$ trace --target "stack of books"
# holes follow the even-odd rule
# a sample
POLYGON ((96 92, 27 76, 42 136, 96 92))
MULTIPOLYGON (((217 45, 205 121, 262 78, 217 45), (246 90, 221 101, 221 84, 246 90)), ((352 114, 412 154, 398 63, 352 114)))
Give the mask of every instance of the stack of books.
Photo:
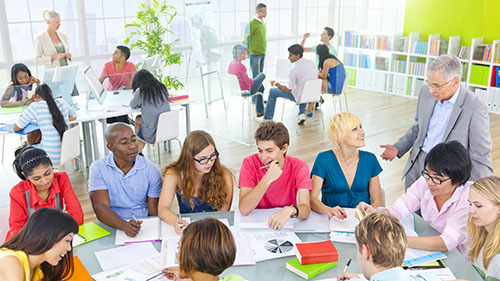
POLYGON ((446 53, 446 52, 448 45, 446 41, 444 40, 435 39, 431 41, 430 55, 433 56, 438 56, 446 53))
POLYGON ((287 262, 286 268, 307 280, 335 266, 338 261, 338 252, 331 240, 327 240, 322 242, 302 243, 297 243, 296 246, 297 250, 296 254, 296 258, 287 262))
POLYGON ((413 41, 412 43, 412 47, 411 51, 412 53, 425 55, 427 52, 427 42, 421 41, 413 41))
POLYGON ((471 47, 463 46, 462 46, 457 53, 457 57, 460 59, 469 59, 471 50, 471 47))
POLYGON ((389 40, 388 36, 378 36, 377 39, 377 44, 376 49, 379 50, 390 50, 390 38, 389 40))
POLYGON ((490 61, 491 56, 492 46, 490 45, 481 45, 477 46, 474 52, 473 60, 486 61, 484 62, 490 61))

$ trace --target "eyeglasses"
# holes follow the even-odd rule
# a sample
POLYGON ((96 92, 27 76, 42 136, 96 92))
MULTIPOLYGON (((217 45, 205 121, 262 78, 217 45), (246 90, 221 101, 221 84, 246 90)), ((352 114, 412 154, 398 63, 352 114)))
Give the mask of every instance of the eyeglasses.
POLYGON ((440 89, 453 80, 455 78, 453 78, 444 83, 440 85, 432 84, 431 85, 427 79, 426 81, 425 79, 424 84, 427 86, 431 89, 437 90, 440 89))
POLYGON ((214 162, 215 162, 219 155, 220 154, 216 151, 209 157, 204 157, 200 159, 197 159, 193 157, 193 161, 194 160, 200 164, 200 165, 204 165, 208 163, 209 161, 214 162))
POLYGON ((427 171, 423 170, 421 174, 426 180, 431 180, 434 184, 439 185, 440 185, 444 182, 450 180, 449 176, 447 179, 442 179, 435 177, 431 177, 428 173, 427 171))

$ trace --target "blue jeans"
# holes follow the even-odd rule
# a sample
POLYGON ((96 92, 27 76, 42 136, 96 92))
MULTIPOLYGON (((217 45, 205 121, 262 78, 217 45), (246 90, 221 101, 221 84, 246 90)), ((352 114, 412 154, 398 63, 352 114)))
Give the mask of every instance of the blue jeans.
MULTIPOLYGON (((287 99, 293 101, 295 101, 294 96, 290 93, 288 93, 278 88, 273 88, 269 91, 269 95, 267 103, 265 109, 264 119, 268 120, 272 120, 274 115, 276 100, 279 97, 287 99)), ((299 104, 299 115, 301 114, 305 114, 306 110, 306 105, 308 104, 299 104)))
MULTIPOLYGON (((253 86, 251 90, 250 89, 250 94, 253 95, 259 92, 263 93, 264 92, 264 88, 262 85, 262 83, 265 78, 266 77, 264 73, 259 73, 253 80, 253 86)), ((263 95, 256 95, 251 98, 255 98, 256 108, 256 113, 263 113, 264 111, 263 95)))
MULTIPOLYGON (((249 55, 250 65, 251 70, 252 72, 253 78, 256 78, 258 74, 262 73, 263 71, 264 66, 265 54, 261 54, 263 55, 249 55)), ((252 101, 257 103, 257 97, 252 97, 252 101)))

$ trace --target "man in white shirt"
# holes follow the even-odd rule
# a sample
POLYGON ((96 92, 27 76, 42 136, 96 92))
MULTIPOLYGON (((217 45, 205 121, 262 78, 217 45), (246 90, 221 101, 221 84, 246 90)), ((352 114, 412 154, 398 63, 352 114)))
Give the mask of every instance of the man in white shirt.
MULTIPOLYGON (((289 75, 288 85, 283 85, 274 81, 270 81, 272 86, 276 86, 278 88, 272 88, 270 91, 264 115, 264 120, 272 120, 274 115, 276 100, 279 97, 291 100, 296 102, 300 101, 305 82, 305 81, 318 79, 318 74, 316 66, 313 61, 303 58, 304 48, 298 44, 294 44, 288 48, 289 55, 288 58, 294 65, 289 75)), ((299 111, 298 124, 303 125, 305 121, 306 103, 302 104, 299 104, 299 111)))

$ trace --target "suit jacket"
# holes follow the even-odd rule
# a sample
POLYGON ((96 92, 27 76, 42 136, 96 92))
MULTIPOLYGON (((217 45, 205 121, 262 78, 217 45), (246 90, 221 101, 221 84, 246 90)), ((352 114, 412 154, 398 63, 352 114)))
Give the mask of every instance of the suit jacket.
MULTIPOLYGON (((38 65, 43 64, 47 68, 53 68, 60 65, 59 60, 51 61, 51 56, 57 53, 54 44, 51 39, 47 31, 45 31, 37 37, 35 41, 34 54, 34 62, 38 65)), ((69 52, 69 48, 68 39, 66 35, 62 32, 56 31, 64 47, 65 52, 69 52)))
MULTIPOLYGON (((491 156, 492 144, 492 140, 490 134, 490 126, 487 106, 482 102, 470 91, 462 85, 449 120, 443 138, 443 142, 448 142, 454 140, 458 141, 469 151, 472 163, 472 175, 471 180, 476 180, 482 177, 493 175, 493 168, 491 156)), ((410 169, 423 169, 423 167, 414 167, 414 163, 421 150, 429 125, 430 120, 433 112, 435 101, 433 97, 430 93, 428 87, 423 87, 420 93, 414 125, 394 144, 399 151, 398 156, 399 158, 412 148, 403 176, 404 178, 410 169)))

